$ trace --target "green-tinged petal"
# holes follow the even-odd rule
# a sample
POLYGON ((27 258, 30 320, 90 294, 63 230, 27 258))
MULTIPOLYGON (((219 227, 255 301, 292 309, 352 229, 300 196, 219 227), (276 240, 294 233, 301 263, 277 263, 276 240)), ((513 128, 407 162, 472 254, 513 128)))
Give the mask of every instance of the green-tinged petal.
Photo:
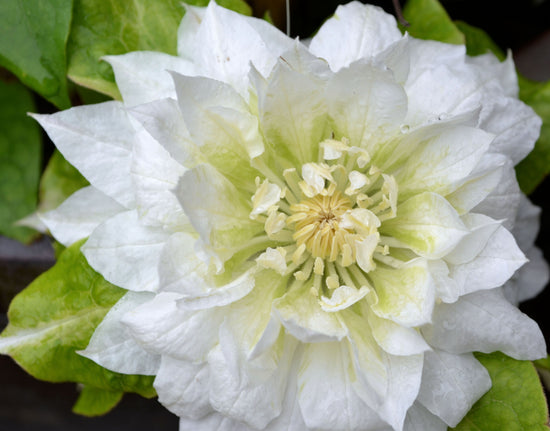
POLYGON ((548 431, 548 406, 536 370, 532 363, 528 361, 518 361, 508 357, 497 351, 489 355, 481 354, 476 354, 477 358, 489 372, 492 382, 492 387, 487 394, 477 402, 459 425, 453 430, 460 431, 472 431, 485 430, 489 431, 512 430, 548 431))
POLYGON ((414 196, 398 206, 396 218, 384 222, 378 231, 384 234, 390 236, 399 241, 419 255, 430 258, 440 258, 450 252, 468 232, 466 228, 456 212, 448 202, 438 194, 426 192, 414 196))
POLYGON ((311 429, 344 429, 348 430, 375 429, 384 425, 377 413, 362 401, 354 389, 353 385, 355 374, 349 350, 345 343, 326 342, 324 343, 310 343, 305 346, 298 376, 298 386, 300 390, 298 397, 298 402, 307 427, 311 429))
POLYGON ((458 183, 468 177, 489 147, 494 136, 478 129, 463 126, 449 127, 437 135, 428 139, 420 144, 407 160, 406 165, 394 174, 399 185, 399 195, 401 200, 423 191, 430 191, 444 196, 458 187, 458 183))
POLYGON ((336 73, 327 83, 326 94, 331 127, 336 136, 348 138, 351 145, 366 149, 371 156, 376 157, 378 152, 384 151, 384 141, 396 133, 400 133, 399 128, 405 117, 407 110, 407 97, 402 87, 396 83, 391 71, 377 68, 371 64, 358 62, 336 73))
MULTIPOLYGON (((0 64, 13 72, 26 85, 47 99, 59 108, 66 108, 70 106, 70 102, 67 89, 65 47, 70 28, 73 5, 73 0, 27 0, 23 1, 13 0, 4 0, 0 5, 0 64)), ((18 100, 13 97, 12 102, 18 100)))
MULTIPOLYGON (((30 92, 21 85, 15 82, 10 84, 0 81, 0 234, 12 237, 21 241, 29 241, 35 233, 27 228, 14 226, 15 222, 33 212, 36 207, 36 197, 40 172, 40 155, 41 149, 40 134, 36 125, 25 113, 36 109, 30 92)), ((0 6, 0 11, 8 4, 17 2, 7 1, 0 6)), ((9 40, 0 36, 0 43, 9 40)), ((0 33, 4 30, 0 24, 0 33)))
POLYGON ((57 240, 65 246, 69 246, 75 242, 88 237, 98 225, 126 209, 114 200, 92 186, 88 186, 77 191, 68 198, 57 208, 51 211, 39 215, 40 219, 46 226, 57 240))
POLYGON ((252 207, 251 202, 225 177, 210 165, 204 164, 186 172, 180 180, 175 192, 187 216, 204 243, 207 253, 213 253, 212 257, 220 270, 221 265, 241 248, 246 247, 253 237, 263 231, 263 227, 261 223, 253 221, 249 217, 252 207))
POLYGON ((258 126, 258 119, 249 112, 247 106, 241 97, 231 86, 215 80, 202 77, 191 77, 173 74, 179 105, 183 118, 191 136, 198 146, 206 160, 229 178, 235 184, 242 188, 253 187, 253 182, 258 173, 250 164, 251 159, 256 157, 263 153, 264 147, 258 126))
POLYGON ((333 17, 328 19, 312 39, 310 49, 313 54, 323 58, 329 62, 332 70, 336 71, 359 59, 373 57, 394 42, 401 38, 395 19, 392 15, 387 14, 380 8, 372 6, 364 6, 355 1, 345 6, 338 7, 333 17))
POLYGON ((126 106, 134 106, 169 97, 175 98, 176 94, 170 72, 175 72, 187 75, 196 75, 195 66, 187 60, 159 52, 149 51, 138 51, 116 56, 110 55, 103 57, 113 68, 118 89, 126 106))
POLYGON ((335 313, 327 313, 322 310, 318 300, 317 296, 310 293, 311 284, 305 284, 296 286, 281 298, 273 301, 274 310, 277 314, 288 332, 301 341, 308 343, 313 342, 336 340, 341 340, 346 334, 346 330, 339 320, 335 313))
POLYGON ((474 351, 487 352, 500 351, 517 359, 538 359, 547 355, 543 336, 537 324, 505 299, 500 289, 493 289, 488 291, 482 291, 463 296, 456 302, 452 304, 441 303, 434 308, 433 321, 422 329, 422 333, 429 344, 451 353, 460 354, 474 351))
POLYGON ((125 291, 108 283, 88 265, 84 257, 79 251, 80 243, 76 243, 62 253, 56 265, 37 279, 13 300, 8 313, 10 322, 0 338, 0 351, 11 356, 34 377, 53 382, 73 381, 101 389, 113 391, 127 391, 136 392, 149 397, 154 395, 151 377, 115 374, 101 367, 88 359, 78 355, 75 351, 85 348, 94 330, 112 306, 124 295, 125 291))
POLYGON ((126 112, 121 104, 117 102, 107 102, 100 104, 83 106, 56 113, 51 115, 32 115, 46 131, 64 157, 81 172, 92 185, 125 206, 131 206, 134 201, 132 180, 130 175, 131 151, 135 137, 135 131, 126 112))
POLYGON ((122 3, 112 0, 74 0, 74 12, 70 36, 67 44, 68 76, 74 81, 81 85, 109 95, 115 98, 121 97, 114 81, 114 75, 109 64, 99 60, 106 55, 115 55, 140 50, 152 50, 172 54, 176 54, 176 31, 185 10, 179 0, 160 0, 153 3, 146 0, 137 0, 130 3, 122 3))
POLYGON ((379 318, 375 313, 368 313, 367 317, 373 336, 380 347, 390 354, 400 356, 417 355, 431 349, 425 341, 420 333, 416 329, 410 328, 397 324, 391 320, 379 318))
POLYGON ((327 109, 324 94, 324 82, 319 78, 313 75, 296 71, 282 59, 278 61, 272 73, 266 86, 257 87, 259 116, 262 130, 269 146, 270 156, 277 159, 282 158, 295 167, 318 159, 318 145, 326 136, 327 109))
POLYGON ((397 269, 377 268, 369 274, 378 298, 372 301, 371 308, 379 317, 391 320, 398 324, 409 327, 417 326, 431 321, 431 316, 435 298, 435 284, 428 270, 427 262, 421 258, 409 262, 397 269))
POLYGON ((116 285, 132 291, 157 291, 159 284, 157 267, 162 249, 170 233, 158 227, 142 225, 139 221, 137 212, 134 210, 121 213, 111 218, 96 228, 82 248, 83 252, 91 266, 99 272, 109 281, 116 285))
POLYGON ((425 360, 423 370, 421 387, 418 397, 418 401, 434 414, 441 418, 451 427, 456 426, 477 400, 491 388, 491 380, 487 371, 474 357, 471 353, 460 355, 454 355, 439 350, 431 352, 426 352, 424 356, 425 360))
POLYGON ((121 320, 125 313, 137 307, 150 300, 153 295, 147 292, 129 292, 115 304, 95 330, 86 349, 79 351, 79 354, 92 360, 107 369, 125 374, 132 374, 155 375, 160 365, 160 355, 148 352, 131 337, 127 327, 122 324, 121 320))
POLYGON ((90 417, 104 415, 114 408, 122 398, 124 391, 110 391, 87 385, 82 387, 82 388, 77 401, 73 407, 73 412, 79 414, 90 417))

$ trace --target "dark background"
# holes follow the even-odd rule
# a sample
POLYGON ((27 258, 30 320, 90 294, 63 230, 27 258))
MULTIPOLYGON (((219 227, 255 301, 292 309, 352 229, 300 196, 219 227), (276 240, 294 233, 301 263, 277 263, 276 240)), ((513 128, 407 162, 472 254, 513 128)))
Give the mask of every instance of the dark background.
MULTIPOLYGON (((0 356, 0 431, 12 431, 113 430, 178 430, 178 419, 154 401, 144 399, 136 395, 126 395, 117 408, 106 416, 98 418, 84 418, 71 413, 71 407, 77 398, 77 387, 72 383, 52 384, 39 381, 26 374, 8 356, 0 356)), ((442 0, 451 17, 482 28, 504 49, 512 48, 518 70, 525 76, 534 80, 550 80, 550 0, 509 0, 501 1, 471 0, 442 0)), ((0 329, 7 324, 6 311, 12 297, 54 263, 53 251, 47 238, 43 238, 28 247, 0 236, 0 329)), ((311 35, 342 1, 332 0, 291 0, 291 35, 305 38, 311 35)), ((544 251, 546 259, 550 262, 550 180, 546 179, 530 198, 543 209, 538 244, 544 251)), ((521 305, 521 309, 539 323, 550 346, 550 288, 536 298, 521 305)), ((257 16, 261 16, 270 8, 272 19, 284 30, 284 0, 258 0, 250 2, 257 16)), ((45 101, 37 100, 41 112, 54 112, 53 108, 45 101)), ((379 1, 372 2, 393 13, 392 1, 379 1)), ((52 144, 47 143, 44 152, 45 161, 53 149, 52 144)))

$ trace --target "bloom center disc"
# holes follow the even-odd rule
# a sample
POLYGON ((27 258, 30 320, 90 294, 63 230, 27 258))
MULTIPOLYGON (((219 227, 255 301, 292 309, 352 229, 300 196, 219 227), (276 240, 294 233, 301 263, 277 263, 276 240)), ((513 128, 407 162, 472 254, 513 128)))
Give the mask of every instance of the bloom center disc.
POLYGON ((296 242, 298 246, 305 244, 307 250, 311 253, 313 257, 318 257, 335 261, 345 243, 345 234, 350 233, 345 228, 341 226, 342 220, 341 216, 351 209, 351 201, 347 198, 342 196, 339 191, 334 190, 331 195, 318 195, 312 198, 304 200, 299 203, 290 206, 293 215, 287 219, 287 223, 291 223, 295 222, 295 231, 293 238, 296 242))

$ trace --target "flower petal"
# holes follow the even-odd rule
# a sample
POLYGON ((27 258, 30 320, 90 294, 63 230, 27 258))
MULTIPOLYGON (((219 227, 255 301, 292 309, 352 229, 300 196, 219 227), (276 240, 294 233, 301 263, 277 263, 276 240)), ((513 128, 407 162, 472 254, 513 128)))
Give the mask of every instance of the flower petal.
POLYGON ((179 416, 197 420, 202 418, 213 411, 209 401, 208 393, 209 373, 209 368, 206 362, 195 363, 173 358, 164 354, 154 382, 154 386, 158 394, 159 402, 173 413, 179 416))
MULTIPOLYGON (((457 284, 461 295, 466 294, 480 290, 486 290, 501 286, 512 276, 517 269, 527 262, 525 256, 516 244, 514 237, 503 227, 497 225, 497 228, 488 239, 485 245, 472 260, 462 264, 456 265, 450 265, 450 276, 457 284)), ((483 240, 483 233, 479 234, 480 239, 472 238, 472 242, 483 240)), ((485 229, 485 234, 490 233, 491 227, 485 229)), ((477 246, 475 250, 480 249, 477 246)))
POLYGON ((298 385, 300 389, 298 400, 307 428, 331 430, 353 430, 376 429, 385 425, 375 411, 368 407, 359 397, 353 388, 353 384, 349 371, 351 366, 350 353, 344 343, 332 343, 311 343, 304 346, 304 353, 298 376, 298 385))
POLYGON ((404 431, 424 431, 428 430, 433 431, 447 431, 448 427, 446 423, 431 413, 419 403, 415 402, 408 411, 404 426, 404 431))
POLYGON ((64 157, 81 172, 92 185, 124 206, 131 208, 134 203, 133 187, 130 174, 131 156, 131 151, 135 137, 135 131, 129 118, 121 102, 106 102, 101 104, 81 106, 49 115, 32 115, 46 131, 64 157))
POLYGON ((379 230, 383 234, 391 237, 421 256, 433 259, 441 258, 451 251, 468 232, 455 210, 447 201, 438 194, 426 192, 414 196, 398 206, 397 217, 384 222, 379 230))
POLYGON ((313 38, 310 44, 310 51, 314 54, 327 60, 334 72, 357 60, 374 56, 385 49, 389 45, 402 37, 398 29, 394 17, 386 13, 379 7, 362 5, 358 2, 352 2, 346 5, 338 7, 333 17, 326 21, 313 38))
POLYGON ((126 209, 114 200, 92 186, 88 186, 77 191, 68 198, 56 209, 39 215, 40 220, 43 222, 57 240, 67 247, 77 241, 84 238, 88 237, 98 225, 116 214, 126 209))
POLYGON ((278 61, 265 87, 261 86, 256 88, 258 95, 258 108, 261 127, 268 144, 274 157, 286 159, 294 166, 299 166, 317 159, 318 145, 326 136, 326 117, 327 111, 324 95, 324 82, 319 78, 307 73, 301 73, 291 68, 283 59, 278 61))
POLYGON ((145 226, 139 222, 137 214, 134 210, 121 213, 111 218, 96 228, 81 249, 89 263, 94 269, 103 275, 105 279, 116 285, 132 291, 157 291, 159 282, 157 268, 162 249, 170 234, 161 228, 145 226))
POLYGON ((439 304, 434 308, 433 322, 422 329, 422 333, 430 345, 451 353, 459 354, 477 351, 488 353, 499 350, 511 357, 523 360, 532 360, 541 358, 546 356, 546 349, 543 335, 536 323, 508 302, 504 297, 501 289, 493 289, 488 291, 479 291, 462 297, 456 302, 452 304, 439 304))
POLYGON ((380 267, 370 273, 377 299, 372 301, 371 308, 379 317, 388 319, 400 325, 411 327, 417 326, 431 321, 431 317, 435 296, 435 284, 428 270, 427 262, 423 259, 416 259, 408 262, 398 269, 393 268, 389 269, 380 267))
POLYGON ((115 56, 107 56, 103 57, 112 67, 115 74, 116 83, 126 106, 133 106, 168 97, 175 98, 176 94, 169 71, 173 71, 187 75, 196 75, 196 68, 192 63, 184 59, 159 52, 138 51, 115 56))
POLYGON ((232 256, 234 252, 247 243, 257 234, 263 231, 263 225, 250 219, 249 215, 252 209, 251 202, 231 182, 210 165, 204 164, 187 171, 181 178, 175 192, 183 208, 191 223, 206 245, 212 249, 217 259, 224 262, 232 256))
POLYGON ((159 369, 160 363, 160 355, 148 352, 129 335, 128 328, 122 324, 121 319, 125 313, 141 305, 152 298, 152 294, 140 292, 127 292, 111 309, 96 329, 86 349, 77 353, 90 359, 102 366, 118 373, 131 374, 155 375, 159 369))
POLYGON ((351 145, 363 148, 372 156, 377 152, 383 150, 383 143, 388 135, 392 133, 399 133, 399 128, 407 112, 407 97, 402 87, 396 83, 391 72, 379 69, 371 64, 359 63, 353 63, 348 67, 337 72, 327 83, 326 95, 331 126, 337 136, 349 139, 351 145))
POLYGON ((310 286, 303 285, 290 290, 282 297, 273 302, 274 310, 280 318, 288 333, 306 343, 336 340, 340 340, 346 335, 346 331, 334 313, 327 313, 322 310, 317 297, 309 293, 310 286))
POLYGON ((426 352, 421 387, 418 397, 418 401, 434 414, 443 420, 451 427, 455 427, 462 419, 480 397, 491 388, 491 379, 487 371, 474 357, 471 353, 460 355, 451 354, 439 350, 431 352, 426 352))
POLYGON ((189 418, 184 416, 180 417, 179 422, 179 431, 254 431, 254 429, 239 421, 227 417, 218 413, 212 413, 198 420, 189 418))
POLYGON ((176 301, 182 296, 172 292, 160 292, 150 301, 125 314, 122 321, 130 328, 132 334, 147 350, 186 361, 197 362, 205 361, 209 352, 218 342, 218 331, 224 317, 222 312, 218 309, 191 311, 183 310, 177 307, 176 301))

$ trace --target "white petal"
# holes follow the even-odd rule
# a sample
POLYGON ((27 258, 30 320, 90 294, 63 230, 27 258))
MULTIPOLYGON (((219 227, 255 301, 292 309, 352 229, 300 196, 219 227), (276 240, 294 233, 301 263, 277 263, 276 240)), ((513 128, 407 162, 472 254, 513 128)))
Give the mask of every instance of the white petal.
POLYGON ((496 186, 486 198, 472 209, 472 212, 484 214, 496 220, 502 220, 502 226, 509 230, 513 228, 520 201, 521 192, 520 192, 513 165, 508 159, 502 167, 502 175, 500 180, 496 186))
POLYGON ((191 223, 206 245, 210 246, 222 262, 230 258, 237 249, 263 230, 263 224, 248 219, 252 209, 250 197, 238 189, 226 178, 210 165, 204 164, 186 172, 180 180, 175 193, 191 223))
POLYGON ((487 353, 499 350, 511 357, 523 360, 533 360, 547 356, 544 338, 537 324, 505 299, 500 288, 487 291, 481 291, 461 297, 458 301, 452 304, 440 304, 435 307, 432 324, 424 327, 421 331, 429 344, 451 353, 460 354, 475 351, 487 353))
POLYGON ((455 265, 450 265, 450 277, 454 279, 462 295, 481 290, 491 289, 503 285, 514 273, 519 268, 528 261, 525 256, 517 246, 514 237, 504 228, 499 225, 493 234, 488 239, 486 244, 474 259, 463 264, 455 265))
POLYGON ((493 153, 485 153, 482 157, 478 164, 468 176, 458 183, 457 188, 445 198, 450 202, 460 215, 467 213, 486 198, 491 192, 497 188, 499 183, 502 179, 504 169, 502 168, 510 161, 504 156, 493 153))
POLYGON ((422 385, 417 399, 434 414, 442 419, 451 427, 455 427, 462 419, 480 397, 491 388, 491 379, 487 371, 474 357, 471 353, 460 355, 449 354, 443 351, 436 350, 425 354, 425 360, 422 378, 422 385))
POLYGON ((417 402, 415 402, 408 411, 404 426, 403 431, 447 431, 448 427, 446 423, 442 421, 436 416, 430 413, 427 409, 417 402))
POLYGON ((218 413, 212 413, 200 419, 192 419, 181 416, 179 422, 179 431, 254 431, 254 429, 241 422, 232 419, 218 413))
POLYGON ((56 209, 39 215, 40 220, 45 224, 55 238, 64 245, 68 246, 81 239, 88 237, 98 225, 125 209, 114 200, 92 186, 88 186, 77 191, 68 198, 56 209))
POLYGON ((494 103, 489 106, 490 112, 484 112, 482 116, 480 127, 487 131, 496 135, 491 147, 491 151, 507 155, 513 161, 514 165, 518 163, 530 152, 531 152, 538 137, 542 121, 531 108, 516 98, 505 98, 501 97, 494 103))
POLYGON ((283 61, 279 60, 274 69, 267 84, 256 88, 258 95, 258 107, 261 126, 266 140, 278 157, 288 160, 295 166, 299 166, 317 159, 318 145, 325 137, 326 119, 327 111, 324 94, 324 81, 313 75, 296 71, 283 61))
POLYGON ((402 247, 408 247, 419 255, 433 259, 443 257, 453 249, 469 232, 452 206, 438 194, 426 192, 417 195, 398 205, 397 217, 384 222, 379 232, 400 242, 402 247))
POLYGON ((266 26, 258 23, 254 19, 246 17, 218 6, 215 2, 210 2, 194 39, 194 46, 192 52, 186 54, 191 56, 200 74, 230 84, 243 96, 247 95, 248 80, 247 75, 251 63, 266 77, 281 53, 279 43, 281 38, 277 38, 272 44, 274 32, 263 32, 266 26), (261 35, 256 28, 262 32, 261 35))
POLYGON ((209 401, 208 393, 209 375, 209 368, 207 362, 194 363, 164 355, 162 359, 154 382, 154 386, 159 396, 159 401, 169 410, 173 413, 179 416, 197 420, 202 418, 213 411, 209 401))
POLYGON ((201 158, 198 148, 192 141, 179 108, 177 101, 172 99, 162 99, 150 103, 137 106, 129 109, 130 114, 137 119, 156 141, 164 147, 173 158, 183 166, 190 168, 197 164, 201 158))
POLYGON ((170 292, 161 292, 151 301, 125 314, 123 321, 130 329, 132 334, 147 350, 170 356, 176 359, 194 362, 200 362, 205 360, 209 352, 218 342, 218 332, 224 316, 218 309, 194 311, 185 311, 177 307, 176 302, 182 295, 170 292))
POLYGON ((391 44, 401 38, 395 19, 392 15, 385 13, 381 8, 369 5, 363 5, 357 2, 352 2, 344 6, 339 6, 333 17, 326 21, 313 38, 309 48, 312 53, 327 60, 332 69, 336 71, 347 66, 352 62, 365 57, 371 57, 377 54, 391 44))
POLYGON ((196 43, 195 38, 206 11, 206 7, 198 7, 185 3, 184 2, 185 14, 178 28, 177 41, 177 52, 179 57, 186 58, 192 61, 192 53, 196 43))
POLYGON ((254 268, 244 273, 230 282, 222 286, 209 288, 198 294, 188 297, 181 298, 176 302, 179 309, 186 310, 200 310, 215 307, 219 307, 227 305, 239 300, 251 292, 255 285, 254 272, 254 268))
POLYGON ((411 154, 402 170, 394 175, 399 185, 399 195, 401 199, 423 191, 435 192, 444 196, 456 189, 459 183, 471 173, 489 147, 494 136, 478 129, 462 126, 451 127, 436 136, 421 143, 419 147, 411 154))
POLYGON ((145 226, 139 222, 136 210, 121 213, 111 218, 96 228, 81 249, 90 265, 112 283, 129 290, 138 291, 154 291, 158 289, 159 280, 157 267, 162 249, 170 234, 159 228, 145 226))
POLYGON ((280 248, 274 249, 270 247, 255 260, 262 267, 268 269, 272 269, 283 275, 287 269, 287 266, 285 258, 286 252, 284 249, 280 248))
POLYGON ((516 305, 521 302, 531 299, 538 295, 546 286, 550 278, 550 272, 549 267, 540 249, 534 247, 525 254, 530 261, 522 267, 518 271, 503 287, 506 298, 512 303, 516 305))
POLYGON ((306 343, 333 340, 340 340, 345 336, 346 331, 334 313, 328 313, 324 312, 319 304, 317 297, 309 292, 309 287, 304 285, 289 291, 281 298, 274 301, 273 304, 274 310, 280 318, 288 333, 306 343))
POLYGON ((319 302, 322 310, 326 312, 334 312, 342 310, 349 307, 364 298, 368 294, 370 290, 368 287, 364 286, 359 289, 343 285, 335 289, 332 293, 330 299, 323 295, 319 302))
POLYGON ((117 85, 126 106, 133 106, 169 97, 176 98, 174 86, 169 71, 173 71, 187 75, 196 75, 195 66, 187 60, 160 52, 138 51, 120 55, 103 57, 113 68, 117 85))
POLYGON ((81 172, 92 185, 121 204, 129 208, 133 205, 134 200, 132 180, 130 175, 131 151, 135 137, 135 131, 125 110, 120 102, 106 102, 101 104, 81 106, 49 115, 32 115, 41 124, 64 157, 81 172))
POLYGON ((351 145, 366 149, 369 154, 374 157, 377 151, 381 151, 383 146, 379 144, 389 133, 398 133, 407 111, 407 97, 402 87, 396 83, 391 71, 382 70, 370 64, 354 63, 350 67, 337 72, 327 83, 326 95, 331 126, 338 137, 343 136, 350 140, 351 145))
POLYGON ((122 324, 121 320, 125 313, 141 305, 152 298, 153 294, 141 292, 128 292, 110 310, 94 332, 86 349, 77 353, 92 360, 102 366, 118 373, 129 374, 155 375, 159 369, 160 363, 160 355, 148 352, 131 337, 126 326, 122 324))
POLYGON ((185 170, 179 163, 172 159, 166 150, 153 139, 145 130, 141 130, 136 137, 134 145, 131 171, 134 181, 136 197, 136 206, 140 219, 143 224, 163 227, 169 230, 182 230, 189 224, 181 206, 173 192, 185 170))
POLYGON ((422 259, 415 259, 408 262, 398 269, 378 267, 369 274, 373 282, 377 300, 372 301, 371 308, 379 317, 391 320, 396 323, 408 327, 415 327, 431 321, 431 317, 435 298, 435 284, 428 270, 427 262, 422 259))
MULTIPOLYGON (((240 376, 232 373, 231 358, 224 355, 223 347, 213 350, 209 356, 210 372, 210 400, 213 407, 226 416, 236 418, 256 429, 264 429, 268 423, 281 414, 288 376, 296 341, 289 337, 285 337, 285 341, 271 351, 266 352, 273 366, 263 372, 260 368, 261 378, 255 378, 254 373, 256 365, 247 363, 243 364, 244 368, 240 376)), ((225 338, 221 337, 222 344, 225 338)), ((231 341, 229 347, 233 347, 231 341)))
POLYGON ((376 412, 368 407, 359 397, 353 388, 353 376, 351 372, 351 360, 349 351, 344 343, 311 343, 304 346, 304 354, 298 376, 298 386, 300 390, 298 398, 303 417, 307 427, 315 429, 357 431, 367 429, 376 429, 385 425, 376 412))
POLYGON ((372 330, 372 334, 379 346, 383 348, 388 353, 392 355, 401 356, 416 355, 431 349, 425 341, 420 333, 415 329, 402 326, 390 320, 379 318, 374 312, 367 315, 369 324, 372 330))

